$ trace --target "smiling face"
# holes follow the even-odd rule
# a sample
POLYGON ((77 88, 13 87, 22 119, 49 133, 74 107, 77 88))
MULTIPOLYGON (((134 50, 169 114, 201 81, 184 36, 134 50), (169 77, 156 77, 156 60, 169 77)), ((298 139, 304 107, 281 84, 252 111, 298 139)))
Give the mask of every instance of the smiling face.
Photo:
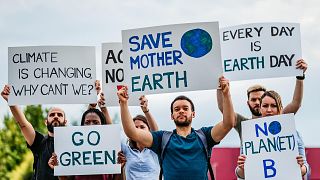
POLYGON ((195 113, 196 112, 192 111, 191 104, 189 101, 185 100, 178 100, 174 102, 172 108, 172 112, 171 117, 174 121, 177 127, 186 127, 191 125, 192 119, 194 117, 195 113))

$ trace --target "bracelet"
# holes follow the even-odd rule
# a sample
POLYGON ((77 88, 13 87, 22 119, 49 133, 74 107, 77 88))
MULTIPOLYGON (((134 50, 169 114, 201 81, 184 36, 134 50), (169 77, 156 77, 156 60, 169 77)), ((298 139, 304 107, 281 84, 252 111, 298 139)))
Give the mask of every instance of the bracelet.
POLYGON ((299 80, 304 80, 305 78, 305 74, 301 75, 303 76, 296 76, 296 79, 299 80))
POLYGON ((148 108, 147 110, 142 112, 147 113, 149 112, 149 109, 148 108))

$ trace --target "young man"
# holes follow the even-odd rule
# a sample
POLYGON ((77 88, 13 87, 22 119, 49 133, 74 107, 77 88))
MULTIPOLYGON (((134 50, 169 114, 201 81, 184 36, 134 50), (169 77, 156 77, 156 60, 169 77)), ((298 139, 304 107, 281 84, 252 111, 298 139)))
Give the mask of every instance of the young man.
MULTIPOLYGON (((248 96, 247 104, 251 112, 251 118, 249 118, 245 117, 240 114, 236 113, 234 114, 236 123, 236 126, 234 127, 237 131, 239 135, 241 142, 242 140, 241 135, 242 131, 241 126, 241 122, 244 121, 261 117, 260 106, 260 99, 266 90, 267 89, 260 85, 256 85, 249 87, 247 90, 247 98, 248 96)), ((303 76, 297 76, 295 88, 293 96, 292 102, 287 105, 283 110, 283 114, 293 113, 295 114, 299 109, 300 108, 303 96, 303 81, 305 77, 305 72, 307 69, 307 64, 303 59, 299 59, 296 64, 296 68, 299 69, 303 70, 303 76)), ((218 106, 220 111, 223 112, 224 109, 222 105, 223 105, 223 98, 221 90, 217 89, 217 96, 218 106)))
MULTIPOLYGON (((49 133, 45 136, 34 130, 34 129, 30 122, 28 121, 23 113, 18 106, 14 105, 9 107, 15 119, 18 124, 25 139, 27 143, 27 147, 31 150, 34 156, 35 161, 33 166, 34 170, 33 180, 40 180, 44 179, 49 180, 57 180, 58 178, 53 175, 53 171, 48 165, 48 161, 54 151, 54 143, 53 138, 54 134, 53 131, 53 127, 65 126, 67 122, 64 111, 60 108, 54 107, 49 110, 47 117, 45 120, 46 125, 49 133)), ((3 90, 0 95, 8 102, 8 97, 10 93, 10 86, 6 84, 3 90)))
MULTIPOLYGON (((184 96, 179 96, 171 103, 171 119, 175 122, 176 127, 166 147, 166 150, 162 160, 163 173, 164 179, 169 180, 174 179, 207 179, 208 166, 207 165, 207 155, 200 139, 191 125, 192 121, 195 116, 195 111, 193 103, 190 99, 184 96)), ((117 92, 120 104, 121 114, 121 118, 124 130, 127 136, 133 140, 145 146, 150 148, 160 156, 161 156, 161 151, 162 137, 165 131, 155 131, 153 132, 145 131, 136 128, 134 124, 128 108, 128 99, 127 89, 125 86, 117 92)), ((205 136, 207 144, 210 149, 221 141, 234 126, 235 120, 233 108, 229 91, 229 81, 222 76, 219 80, 221 89, 222 89, 224 111, 223 116, 223 120, 214 126, 206 127, 202 127, 201 129, 205 136)))

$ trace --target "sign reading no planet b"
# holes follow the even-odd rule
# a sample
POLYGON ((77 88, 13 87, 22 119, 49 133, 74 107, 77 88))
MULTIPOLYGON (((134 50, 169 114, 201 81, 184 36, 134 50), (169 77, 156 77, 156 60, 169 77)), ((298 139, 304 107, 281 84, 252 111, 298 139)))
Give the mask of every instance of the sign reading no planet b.
MULTIPOLYGON (((102 89, 106 97, 106 104, 108 107, 113 106, 119 106, 119 100, 116 94, 117 94, 117 90, 123 86, 121 85, 126 85, 128 84, 126 76, 127 76, 126 71, 129 71, 124 67, 123 58, 122 43, 103 43, 102 46, 102 89)), ((138 98, 139 99, 138 95, 132 94, 130 94, 129 103, 129 105, 136 106, 140 106, 138 98)))
POLYGON ((120 125, 92 125, 90 126, 82 126, 60 127, 54 128, 54 145, 55 151, 59 165, 54 168, 54 176, 65 175, 78 175, 101 174, 120 174, 121 170, 120 164, 117 164, 117 154, 120 150, 120 125))
POLYGON ((31 46, 29 47, 9 47, 8 52, 8 64, 9 68, 8 72, 9 82, 8 82, 11 86, 9 100, 9 105, 22 104, 71 104, 94 103, 97 99, 94 83, 96 79, 95 47, 77 46, 31 46))
POLYGON ((242 139, 243 137, 242 146, 243 152, 246 156, 245 169, 245 179, 248 180, 267 179, 280 180, 286 179, 295 180, 301 180, 301 176, 300 167, 296 159, 298 155, 297 133, 295 127, 293 114, 285 114, 283 115, 271 116, 247 121, 241 122, 242 130, 242 139))
POLYGON ((152 94, 189 91, 201 90, 216 89, 218 85, 218 77, 222 74, 219 35, 219 27, 218 22, 210 22, 208 23, 196 23, 172 25, 126 30, 122 31, 122 40, 124 59, 124 64, 128 70, 129 89, 129 93, 152 94))
POLYGON ((295 23, 256 23, 254 24, 249 24, 223 28, 220 29, 222 64, 225 77, 231 80, 242 80, 266 78, 282 77, 302 75, 302 71, 295 68, 296 61, 302 58, 301 51, 300 28, 299 24, 295 23))

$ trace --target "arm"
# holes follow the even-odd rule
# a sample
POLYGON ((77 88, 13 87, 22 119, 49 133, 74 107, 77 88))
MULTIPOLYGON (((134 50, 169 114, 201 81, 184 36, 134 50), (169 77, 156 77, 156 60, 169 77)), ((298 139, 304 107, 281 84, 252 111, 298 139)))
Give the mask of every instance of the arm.
MULTIPOLYGON (((217 99, 218 107, 221 113, 223 113, 223 95, 220 84, 219 86, 216 93, 217 95, 217 99)), ((236 112, 234 113, 235 119, 235 126, 233 127, 236 127, 238 120, 237 116, 238 117, 236 112)))
POLYGON ((132 139, 132 140, 142 144, 143 146, 147 147, 151 147, 152 145, 153 139, 152 135, 149 131, 145 131, 137 128, 135 126, 131 115, 129 111, 128 104, 128 98, 127 87, 125 86, 121 88, 117 93, 119 99, 120 107, 121 119, 124 131, 128 138, 132 139))
POLYGON ((224 111, 223 112, 223 120, 213 127, 211 131, 211 135, 214 141, 216 142, 220 142, 226 135, 235 125, 235 114, 233 108, 231 97, 229 89, 229 81, 223 77, 220 77, 219 80, 222 91, 223 97, 223 107, 224 111))
POLYGON ((105 105, 105 99, 104 94, 102 91, 100 94, 100 98, 98 102, 98 104, 102 113, 103 113, 106 119, 106 124, 112 124, 112 120, 110 116, 106 106, 105 105))
POLYGON ((242 154, 243 155, 238 156, 236 171, 235 172, 237 177, 243 179, 245 178, 244 169, 244 165, 246 158, 246 156, 242 154))
POLYGON ((143 95, 139 98, 140 102, 140 106, 145 115, 147 120, 150 127, 151 132, 152 131, 156 131, 158 130, 158 126, 155 120, 149 110, 148 105, 148 99, 144 96, 146 95, 143 95))
MULTIPOLYGON (((282 113, 284 114, 293 113, 295 114, 299 109, 301 106, 303 95, 303 79, 296 79, 296 83, 294 92, 292 101, 284 108, 282 113)), ((299 69, 303 70, 303 72, 304 74, 307 69, 307 65, 303 59, 299 59, 296 64, 296 68, 299 69)))
MULTIPOLYGON (((99 80, 96 80, 95 83, 95 87, 97 94, 98 95, 101 91, 101 85, 99 80)), ((97 105, 97 103, 93 103, 88 105, 88 109, 95 109, 97 105)))
MULTIPOLYGON (((14 105, 15 106, 10 106, 10 109, 13 115, 13 116, 18 124, 23 135, 29 146, 30 146, 33 144, 35 137, 36 134, 34 129, 30 122, 28 121, 27 120, 25 116, 18 106, 14 105)), ((8 97, 10 93, 10 87, 9 85, 5 85, 5 86, 2 92, 1 91, 1 96, 7 101, 8 101, 8 97)))

